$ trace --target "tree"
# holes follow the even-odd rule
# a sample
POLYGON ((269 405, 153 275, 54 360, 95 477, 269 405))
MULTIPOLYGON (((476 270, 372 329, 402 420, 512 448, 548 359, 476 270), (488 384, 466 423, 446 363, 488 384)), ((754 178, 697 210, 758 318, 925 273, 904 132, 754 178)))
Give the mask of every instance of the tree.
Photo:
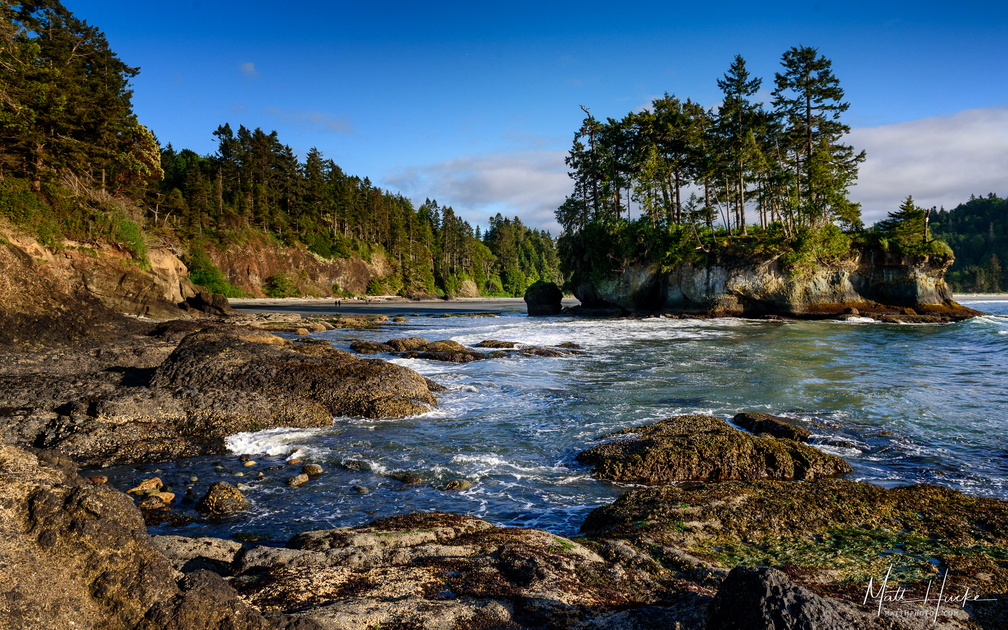
POLYGON ((110 178, 110 170, 119 169, 126 182, 141 177, 155 165, 149 139, 132 112, 130 81, 139 71, 122 62, 110 49, 104 36, 99 30, 76 18, 57 0, 39 0, 34 2, 4 3, 0 5, 4 26, 0 34, 0 68, 2 75, 0 94, 4 105, 0 125, 7 161, 13 163, 17 173, 29 178, 33 190, 40 191, 43 178, 64 168, 80 178, 99 180, 103 189, 110 178))
POLYGON ((745 206, 746 202, 746 178, 748 173, 755 171, 760 158, 760 151, 755 135, 759 131, 764 117, 760 107, 749 100, 759 89, 763 80, 759 78, 751 78, 742 55, 736 55, 727 73, 716 82, 724 97, 715 125, 715 135, 719 150, 720 162, 720 179, 724 179, 727 198, 734 211, 736 226, 742 234, 746 234, 745 206))
POLYGON ((928 211, 914 203, 912 196, 908 195, 897 211, 890 212, 887 219, 878 222, 875 228, 887 237, 896 241, 903 247, 923 246, 929 242, 926 228, 926 219, 928 211))
POLYGON ((773 95, 774 112, 782 129, 783 154, 794 176, 794 203, 799 224, 818 227, 836 219, 851 227, 860 227, 860 208, 847 200, 847 189, 856 182, 858 165, 865 159, 865 152, 855 153, 852 147, 841 142, 841 138, 851 129, 839 119, 850 105, 843 101, 844 92, 832 71, 832 62, 810 47, 791 47, 782 57, 783 72, 776 73, 773 95))

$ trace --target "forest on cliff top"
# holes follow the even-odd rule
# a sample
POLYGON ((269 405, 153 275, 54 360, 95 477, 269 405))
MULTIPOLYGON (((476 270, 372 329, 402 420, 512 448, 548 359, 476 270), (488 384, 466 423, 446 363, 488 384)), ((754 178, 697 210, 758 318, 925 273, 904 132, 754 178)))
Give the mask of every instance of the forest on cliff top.
MULTIPOLYGON (((372 278, 366 292, 408 295, 456 295, 466 283, 485 295, 522 295, 526 287, 537 280, 560 281, 554 238, 547 232, 525 226, 518 217, 491 216, 484 232, 460 218, 453 208, 428 199, 418 207, 401 195, 375 187, 367 177, 351 176, 313 147, 302 160, 272 132, 224 123, 212 132, 219 144, 212 156, 161 144, 133 111, 131 81, 139 71, 118 58, 99 29, 77 18, 57 0, 0 3, 0 213, 52 250, 67 243, 115 243, 144 267, 149 242, 169 243, 190 267, 194 281, 232 297, 241 294, 215 266, 215 253, 238 247, 256 246, 305 248, 323 260, 355 257, 368 261, 379 253, 393 268, 387 276, 372 278)), ((265 283, 266 294, 284 296, 299 292, 293 280, 280 273, 265 283)), ((333 295, 347 295, 345 287, 332 286, 333 295)))

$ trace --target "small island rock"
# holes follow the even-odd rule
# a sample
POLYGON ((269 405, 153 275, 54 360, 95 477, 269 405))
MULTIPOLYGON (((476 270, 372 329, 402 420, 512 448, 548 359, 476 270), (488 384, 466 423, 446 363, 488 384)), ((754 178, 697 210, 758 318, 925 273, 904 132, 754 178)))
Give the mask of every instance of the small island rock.
POLYGON ((530 316, 540 316, 559 315, 562 309, 561 303, 563 295, 562 291, 555 283, 539 281, 528 287, 524 295, 524 299, 530 316))

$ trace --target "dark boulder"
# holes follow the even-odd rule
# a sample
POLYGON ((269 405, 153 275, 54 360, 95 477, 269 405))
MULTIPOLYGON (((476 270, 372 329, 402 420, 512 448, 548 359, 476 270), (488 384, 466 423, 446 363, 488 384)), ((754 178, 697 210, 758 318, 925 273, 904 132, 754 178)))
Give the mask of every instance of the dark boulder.
POLYGON ((617 432, 607 437, 633 433, 630 438, 601 444, 578 455, 577 462, 593 466, 593 474, 598 478, 627 483, 657 485, 683 481, 703 481, 772 479, 787 480, 835 476, 849 473, 852 469, 845 461, 804 444, 767 435, 756 437, 738 430, 721 419, 702 415, 687 415, 670 418, 653 424, 617 432))
POLYGON ((563 295, 561 290, 555 283, 539 281, 528 287, 524 295, 524 300, 527 304, 528 316, 547 316, 560 314, 562 309, 561 303, 563 295))
POLYGON ((275 426, 327 426, 333 416, 400 417, 426 412, 436 401, 431 393, 428 380, 408 368, 375 359, 359 359, 351 354, 314 344, 299 347, 281 343, 261 343, 233 331, 214 330, 195 333, 185 338, 157 370, 151 387, 184 392, 199 415, 212 416, 230 426, 228 432, 275 426), (214 401, 227 401, 227 405, 214 405, 214 401))
POLYGON ((732 421, 735 425, 755 434, 767 433, 775 437, 802 442, 807 442, 811 435, 809 431, 797 425, 797 420, 763 413, 745 412, 734 415, 732 421))
POLYGON ((388 344, 367 340, 356 340, 350 344, 350 349, 357 353, 364 354, 391 353, 394 349, 388 344))
POLYGON ((425 339, 421 337, 411 337, 407 338, 397 338, 389 339, 386 343, 393 349, 398 352, 417 351, 423 350, 428 346, 429 342, 425 339))
POLYGON ((194 294, 186 299, 180 306, 189 310, 195 311, 202 314, 217 317, 231 317, 239 314, 232 308, 227 298, 221 294, 212 294, 201 287, 194 287, 194 294))
POLYGON ((820 596, 805 588, 796 584, 783 572, 772 568, 737 566, 729 573, 712 602, 707 626, 708 630, 747 630, 753 628, 772 630, 844 630, 855 627, 871 627, 873 619, 868 613, 858 611, 848 604, 820 596))

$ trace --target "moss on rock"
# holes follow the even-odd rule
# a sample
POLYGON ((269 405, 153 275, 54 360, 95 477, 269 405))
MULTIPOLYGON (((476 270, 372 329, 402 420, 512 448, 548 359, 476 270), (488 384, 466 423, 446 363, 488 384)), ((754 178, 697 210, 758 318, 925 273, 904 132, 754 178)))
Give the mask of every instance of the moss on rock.
POLYGON ((607 437, 633 433, 634 437, 601 444, 578 455, 577 462, 593 466, 593 474, 598 478, 627 483, 657 485, 683 481, 718 481, 732 479, 809 479, 847 474, 852 470, 844 460, 801 443, 768 435, 754 436, 735 429, 721 419, 703 415, 685 415, 669 418, 656 423, 611 434, 607 437))

